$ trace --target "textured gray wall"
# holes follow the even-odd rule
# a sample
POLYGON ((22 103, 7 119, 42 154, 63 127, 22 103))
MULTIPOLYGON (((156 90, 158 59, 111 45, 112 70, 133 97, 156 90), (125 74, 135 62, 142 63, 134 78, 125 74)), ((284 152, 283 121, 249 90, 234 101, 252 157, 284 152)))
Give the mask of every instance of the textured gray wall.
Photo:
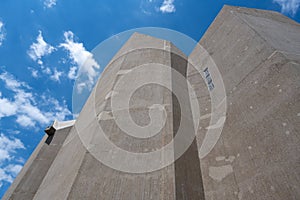
MULTIPOLYGON (((205 48, 218 67, 223 78, 227 96, 227 111, 226 120, 222 134, 215 147, 205 158, 201 159, 201 168, 206 199, 300 199, 300 142, 299 138, 300 124, 300 63, 300 28, 299 24, 276 12, 232 7, 225 6, 201 40, 199 44, 205 48)), ((203 116, 212 112, 209 103, 210 97, 203 87, 206 83, 189 67, 188 79, 198 88, 197 94, 203 116)), ((196 48, 189 58, 195 60, 201 55, 197 62, 202 69, 212 67, 204 61, 208 57, 196 48)), ((206 130, 209 125, 209 119, 202 119, 200 123, 200 128, 197 135, 198 147, 201 146, 206 130)), ((216 78, 212 73, 212 79, 216 78)))

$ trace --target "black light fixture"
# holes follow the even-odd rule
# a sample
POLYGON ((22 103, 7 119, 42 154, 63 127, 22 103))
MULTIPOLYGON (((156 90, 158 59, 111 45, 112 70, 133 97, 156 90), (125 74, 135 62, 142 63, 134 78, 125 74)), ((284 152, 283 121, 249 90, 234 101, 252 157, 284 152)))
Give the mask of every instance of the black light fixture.
POLYGON ((56 130, 53 126, 53 125, 49 126, 43 131, 47 134, 47 135, 52 136, 55 134, 56 130))

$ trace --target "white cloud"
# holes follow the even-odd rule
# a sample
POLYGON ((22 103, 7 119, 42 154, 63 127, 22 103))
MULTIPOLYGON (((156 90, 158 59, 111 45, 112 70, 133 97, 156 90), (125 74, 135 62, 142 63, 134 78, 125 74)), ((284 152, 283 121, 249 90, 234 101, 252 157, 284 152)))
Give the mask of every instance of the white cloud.
POLYGON ((49 67, 44 68, 43 66, 42 71, 42 72, 48 75, 52 74, 51 73, 51 71, 49 67))
POLYGON ((18 163, 22 163, 23 164, 27 161, 23 158, 21 157, 17 158, 14 160, 18 163))
POLYGON ((56 5, 56 1, 58 0, 45 0, 44 2, 44 6, 48 8, 51 8, 56 5))
POLYGON ((32 76, 35 78, 39 77, 38 76, 38 71, 36 70, 32 70, 32 76))
POLYGON ((2 98, 0 94, 0 118, 13 115, 16 114, 17 109, 16 105, 12 102, 5 98, 2 98))
POLYGON ((174 4, 174 0, 164 0, 162 4, 159 9, 162 13, 172 13, 176 11, 175 5, 174 4))
POLYGON ((15 165, 11 164, 6 167, 5 168, 6 171, 10 173, 14 176, 16 176, 21 170, 23 166, 18 164, 15 165))
POLYGON ((4 134, 0 134, 0 163, 2 163, 6 160, 9 160, 13 158, 13 154, 19 149, 25 149, 24 145, 19 139, 15 138, 9 139, 11 138, 6 137, 4 134))
POLYGON ((81 83, 77 83, 77 90, 79 94, 82 93, 83 90, 88 87, 86 83, 84 82, 79 82, 81 83))
POLYGON ((21 149, 25 149, 25 147, 23 143, 19 139, 15 138, 9 138, 3 134, 1 132, 0 137, 0 166, 1 164, 0 173, 0 186, 2 185, 4 181, 10 183, 14 180, 13 179, 19 172, 22 168, 22 165, 16 164, 3 164, 10 161, 15 158, 16 151, 21 149))
POLYGON ((5 39, 6 35, 6 33, 4 28, 4 24, 1 20, 0 23, 0 47, 5 39))
MULTIPOLYGON (((82 43, 77 43, 79 42, 74 41, 74 34, 70 31, 64 32, 65 42, 60 44, 59 47, 61 47, 65 49, 69 52, 69 57, 76 65, 77 69, 80 69, 81 74, 86 76, 88 80, 86 80, 86 85, 90 90, 93 85, 95 81, 94 79, 98 74, 96 70, 101 68, 100 67, 98 63, 97 63, 93 57, 92 53, 86 50, 82 43)), ((70 72, 75 71, 74 65, 70 70, 70 72)), ((70 77, 73 78, 72 74, 72 72, 70 77)))
POLYGON ((51 54, 55 49, 55 48, 47 43, 44 39, 41 31, 39 31, 39 35, 37 37, 36 42, 31 45, 29 51, 28 49, 28 54, 33 60, 38 62, 41 66, 43 63, 41 59, 43 56, 51 54))
POLYGON ((47 101, 55 108, 56 112, 51 112, 45 113, 46 116, 50 118, 57 119, 59 121, 63 121, 68 116, 72 114, 66 106, 66 101, 63 102, 61 106, 61 104, 57 99, 46 97, 47 101))
POLYGON ((25 127, 34 127, 36 123, 34 123, 36 122, 27 116, 25 115, 18 115, 17 118, 16 122, 22 126, 25 127))
POLYGON ((297 12, 299 8, 300 4, 300 0, 273 0, 273 2, 279 4, 281 8, 281 12, 283 13, 295 15, 297 12))
POLYGON ((68 74, 68 78, 71 79, 76 79, 76 75, 77 67, 75 66, 72 67, 71 66, 68 74))
POLYGON ((30 91, 31 89, 28 85, 22 82, 17 81, 11 74, 5 72, 0 75, 0 80, 4 81, 7 88, 12 91, 15 97, 11 100, 5 98, 0 95, 0 102, 7 106, 6 109, 1 103, 0 112, 0 117, 6 117, 15 116, 18 124, 23 127, 35 127, 36 124, 43 125, 47 125, 55 119, 62 120, 71 115, 71 113, 68 109, 65 102, 61 105, 57 100, 53 98, 48 96, 42 95, 43 97, 38 96, 34 94, 30 91))
POLYGON ((1 164, 4 160, 7 160, 11 158, 11 156, 10 156, 8 151, 4 149, 0 148, 0 160, 1 164))
POLYGON ((4 181, 11 183, 12 183, 13 179, 12 175, 8 174, 5 170, 0 168, 0 186, 4 185, 3 184, 3 180, 4 181))
MULTIPOLYGON (((57 68, 54 68, 53 72, 49 67, 45 67, 42 65, 41 64, 41 69, 40 73, 47 75, 50 79, 51 80, 56 82, 60 82, 60 78, 65 75, 63 71, 58 71, 57 68)), ((39 71, 33 68, 29 67, 28 66, 28 70, 31 71, 31 76, 35 78, 38 78, 39 76, 39 71)))
POLYGON ((42 60, 38 60, 37 63, 42 66, 43 65, 43 61, 42 60))
POLYGON ((62 73, 64 72, 58 71, 57 70, 55 67, 53 75, 50 76, 51 79, 58 82, 60 81, 60 77, 64 74, 62 73))
MULTIPOLYGON (((152 15, 152 12, 155 11, 154 8, 155 4, 154 1, 156 0, 141 0, 140 3, 140 9, 144 14, 148 15, 152 15)), ((155 7, 156 10, 159 11, 159 8, 155 7)))
POLYGON ((38 78, 38 71, 36 69, 29 67, 28 68, 29 71, 30 69, 32 77, 37 78, 38 78))
MULTIPOLYGON (((48 75, 52 75, 50 76, 49 76, 51 80, 59 82, 60 80, 60 78, 63 74, 63 72, 59 71, 55 68, 53 72, 52 71, 49 67, 45 67, 43 64, 42 57, 49 55, 54 51, 56 50, 56 48, 47 43, 44 39, 41 31, 39 31, 39 35, 37 37, 36 42, 35 42, 32 44, 27 52, 31 59, 35 61, 40 65, 41 71, 42 73, 48 75)), ((31 71, 31 75, 35 78, 39 77, 38 76, 38 72, 37 70, 32 68, 27 68, 31 71)))
POLYGON ((19 88, 22 87, 29 88, 29 87, 26 83, 22 82, 20 82, 14 79, 14 77, 10 74, 6 72, 5 72, 1 74, 0 75, 0 80, 4 81, 6 86, 7 87, 11 90, 15 91, 19 88))
MULTIPOLYGON (((34 105, 27 99, 26 99, 23 104, 22 103, 19 107, 23 114, 27 115, 29 118, 33 120, 42 124, 48 124, 51 120, 45 116, 41 110, 35 105, 34 105)), ((22 125, 21 123, 20 125, 22 125)))

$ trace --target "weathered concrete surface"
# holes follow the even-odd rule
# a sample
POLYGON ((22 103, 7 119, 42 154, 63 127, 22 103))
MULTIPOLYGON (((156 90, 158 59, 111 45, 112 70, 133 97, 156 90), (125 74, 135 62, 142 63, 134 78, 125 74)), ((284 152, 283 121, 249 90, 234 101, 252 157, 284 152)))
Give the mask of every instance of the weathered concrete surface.
MULTIPOLYGON (((197 47, 188 59, 197 60, 199 69, 211 68, 211 63, 206 60, 210 56, 216 64, 222 76, 225 85, 227 97, 227 111, 226 120, 221 137, 212 151, 200 161, 206 199, 299 199, 300 195, 300 140, 299 136, 300 126, 300 45, 300 25, 284 16, 275 12, 241 8, 225 6, 210 27, 199 43, 208 51, 209 55, 207 55, 197 47)), ((202 116, 211 113, 210 106, 210 97, 204 80, 189 66, 188 78, 197 89, 196 90, 201 109, 202 116)), ((209 119, 203 118, 200 122, 197 138, 199 149, 202 143, 206 130, 209 124, 209 119)), ((216 73, 212 72, 212 79, 217 81, 216 73)))
MULTIPOLYGON (((158 171, 145 174, 131 174, 118 171, 106 166, 96 159, 90 153, 86 153, 75 180, 68 196, 69 199, 146 199, 174 199, 174 166, 172 165, 164 169, 158 171)), ((119 78, 125 73, 135 67, 143 64, 156 62, 161 64, 170 65, 171 59, 171 55, 166 53, 161 50, 155 50, 149 49, 147 44, 151 44, 150 48, 162 49, 164 46, 164 41, 138 34, 134 34, 116 56, 122 56, 113 61, 107 68, 100 79, 94 96, 96 105, 96 115, 99 116, 104 112, 111 113, 111 95, 109 93, 114 90, 114 86, 119 78), (123 56, 119 53, 123 53, 123 56)), ((147 152, 160 147, 171 138, 172 134, 171 117, 168 118, 164 131, 150 139, 146 140, 133 138, 119 128, 116 124, 115 120, 112 116, 111 118, 100 118, 99 122, 105 133, 110 139, 115 144, 121 148, 133 152, 147 152)), ((154 87, 150 85, 141 88, 135 93, 130 102, 130 113, 134 121, 140 125, 145 125, 149 123, 148 113, 148 107, 155 103, 171 105, 171 92, 161 87, 154 87)), ((100 143, 96 138, 98 133, 93 131, 91 143, 96 145, 100 143)), ((88 132, 99 121, 93 121, 83 129, 88 132)), ((86 103, 94 104, 91 99, 86 103)), ((89 116, 82 116, 85 118, 89 116)))
MULTIPOLYGON (((139 34, 134 34, 116 56, 121 56, 115 60, 107 67, 100 80, 94 96, 96 107, 96 114, 100 120, 99 122, 105 133, 113 143, 121 148, 131 152, 148 152, 161 148, 168 143, 173 137, 175 132, 174 128, 179 122, 178 114, 174 112, 172 91, 158 85, 152 84, 146 85, 138 89, 131 98, 129 108, 131 116, 138 125, 144 126, 149 123, 148 109, 155 104, 166 105, 167 117, 166 123, 163 129, 156 135, 150 138, 144 139, 138 139, 130 136, 118 127, 111 112, 111 100, 112 92, 121 93, 121 91, 116 91, 114 86, 119 79, 130 70, 145 63, 158 63, 175 68, 182 68, 182 71, 186 73, 187 65, 187 57, 180 57, 172 54, 173 51, 179 51, 168 42, 139 34)), ((196 143, 194 143, 193 149, 188 152, 181 158, 187 158, 180 162, 176 162, 160 170, 142 174, 134 174, 118 171, 104 165, 96 159, 88 152, 85 155, 67 199, 174 199, 202 199, 203 192, 199 162, 193 162, 197 159, 197 152, 196 143)), ((99 141, 96 133, 92 131, 94 124, 99 123, 96 121, 82 124, 82 130, 93 133, 91 143, 95 145, 99 145, 99 141)), ((79 117, 78 123, 80 123, 80 119, 88 118, 81 113, 79 117)), ((164 75, 154 74, 164 79, 164 75)), ((88 100, 87 104, 92 104, 93 101, 88 100)), ((127 92, 125 87, 123 92, 127 92)), ((90 111, 86 113, 90 116, 90 111)), ((171 70, 169 76, 172 76, 171 70)), ((188 97, 187 93, 184 97, 188 97)))

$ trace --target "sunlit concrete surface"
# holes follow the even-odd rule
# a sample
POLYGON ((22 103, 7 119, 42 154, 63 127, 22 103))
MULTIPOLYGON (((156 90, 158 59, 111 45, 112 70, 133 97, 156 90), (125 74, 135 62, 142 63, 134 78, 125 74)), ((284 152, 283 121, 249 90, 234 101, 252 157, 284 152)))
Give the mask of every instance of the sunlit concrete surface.
MULTIPOLYGON (((300 25, 292 20, 276 12, 266 11, 225 6, 214 21, 200 41, 201 46, 208 51, 208 56, 196 48, 189 58, 197 61, 201 69, 210 68, 210 63, 205 60, 210 55, 222 75, 227 95, 227 108, 226 121, 221 136, 213 150, 204 158, 200 161, 206 199, 299 199, 300 191, 300 110, 300 25)), ((190 69, 188 73, 188 79, 200 90, 196 90, 202 117, 211 114, 209 93, 204 89, 205 81, 190 69)), ((198 148, 200 147, 209 125, 210 118, 203 118, 200 122, 200 128, 197 135, 198 148)), ((212 74, 213 81, 217 78, 212 74)))

